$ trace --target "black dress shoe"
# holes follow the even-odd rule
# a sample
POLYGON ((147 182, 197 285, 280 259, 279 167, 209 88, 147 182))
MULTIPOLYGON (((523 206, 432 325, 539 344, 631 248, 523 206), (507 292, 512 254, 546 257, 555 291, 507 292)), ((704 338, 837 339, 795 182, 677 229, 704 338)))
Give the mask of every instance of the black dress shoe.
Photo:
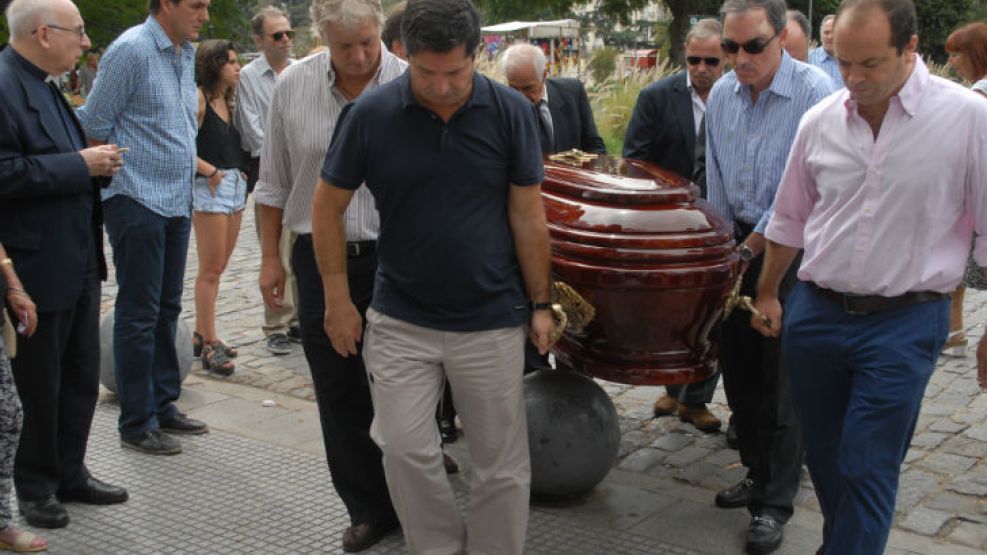
POLYGON ((724 508, 738 508, 748 506, 751 502, 754 485, 753 480, 745 479, 733 486, 718 493, 715 498, 715 503, 717 507, 724 508))
POLYGON ((177 412, 174 416, 169 419, 159 423, 159 427, 162 432, 176 434, 195 435, 208 433, 209 429, 205 423, 195 419, 190 418, 183 413, 177 412))
POLYGON ((69 516, 62 505, 61 505, 54 494, 34 500, 19 500, 19 512, 24 515, 26 522, 32 526, 52 529, 65 527, 69 522, 69 516))
POLYGON ((453 421, 449 419, 444 418, 440 419, 439 426, 440 435, 443 443, 448 444, 456 442, 458 438, 458 432, 453 421))
POLYGON ((769 515, 753 516, 748 529, 746 543, 746 553, 753 555, 764 555, 775 551, 781 544, 783 535, 782 530, 783 525, 779 521, 769 515))
POLYGON ((132 438, 121 438, 121 446, 125 448, 136 450, 145 453, 155 455, 174 455, 182 452, 181 443, 176 439, 165 434, 160 430, 149 430, 140 435, 132 438))
POLYGON ((342 541, 344 551, 349 552, 359 552, 368 549, 377 543, 384 537, 392 531, 398 528, 398 523, 394 522, 393 523, 378 525, 373 525, 365 523, 349 527, 344 531, 342 541))
POLYGON ((124 488, 108 484, 91 476, 83 487, 62 491, 57 494, 60 501, 67 502, 76 502, 95 505, 105 505, 122 503, 128 500, 128 492, 124 488))

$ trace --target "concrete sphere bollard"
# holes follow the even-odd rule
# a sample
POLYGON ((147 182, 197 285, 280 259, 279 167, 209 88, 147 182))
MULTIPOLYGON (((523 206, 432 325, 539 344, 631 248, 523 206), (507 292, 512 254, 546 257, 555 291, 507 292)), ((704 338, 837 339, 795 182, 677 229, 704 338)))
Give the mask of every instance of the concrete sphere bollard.
MULTIPOLYGON (((100 342, 101 356, 100 383, 110 391, 117 392, 117 387, 114 370, 115 368, 113 348, 113 336, 114 312, 110 311, 102 320, 100 324, 100 342)), ((193 358, 192 336, 187 324, 180 318, 177 323, 176 334, 176 344, 180 379, 183 383, 191 369, 193 358)))
POLYGON ((540 370, 525 376, 525 398, 532 472, 531 493, 535 495, 556 497, 577 495, 589 491, 604 479, 616 460, 620 444, 620 432, 617 412, 607 393, 591 379, 575 371, 559 370, 540 370))

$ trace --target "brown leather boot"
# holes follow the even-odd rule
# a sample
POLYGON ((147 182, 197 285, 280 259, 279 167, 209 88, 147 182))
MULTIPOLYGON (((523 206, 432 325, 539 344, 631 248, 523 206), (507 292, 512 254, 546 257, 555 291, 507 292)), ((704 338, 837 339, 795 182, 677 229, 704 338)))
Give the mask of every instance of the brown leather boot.
POLYGON ((721 427, 721 421, 707 409, 705 405, 698 407, 688 407, 684 405, 680 405, 678 409, 678 414, 681 421, 691 423, 698 429, 706 433, 718 432, 721 427))
POLYGON ((674 414, 681 409, 680 408, 678 401, 667 394, 663 394, 660 398, 656 400, 653 410, 655 418, 674 414))

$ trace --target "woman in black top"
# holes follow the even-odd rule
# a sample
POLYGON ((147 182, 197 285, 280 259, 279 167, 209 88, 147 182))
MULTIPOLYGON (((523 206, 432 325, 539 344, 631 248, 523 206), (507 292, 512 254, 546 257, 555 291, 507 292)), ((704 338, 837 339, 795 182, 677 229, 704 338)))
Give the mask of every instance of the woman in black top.
POLYGON ((231 42, 213 39, 201 42, 196 53, 196 77, 198 84, 198 105, 197 168, 198 174, 194 187, 192 220, 198 252, 198 272, 195 284, 195 353, 200 354, 203 368, 219 375, 228 376, 234 371, 233 357, 236 351, 218 339, 215 321, 215 308, 220 278, 234 249, 239 231, 247 194, 246 170, 248 157, 241 147, 240 137, 232 122, 236 86, 239 80, 240 66, 231 42))

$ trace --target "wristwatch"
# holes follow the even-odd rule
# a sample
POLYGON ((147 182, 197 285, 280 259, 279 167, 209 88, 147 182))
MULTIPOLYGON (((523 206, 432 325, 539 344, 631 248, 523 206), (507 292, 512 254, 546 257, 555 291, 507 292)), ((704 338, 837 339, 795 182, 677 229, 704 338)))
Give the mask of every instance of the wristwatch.
POLYGON ((743 262, 750 263, 756 256, 753 250, 745 243, 741 243, 737 250, 740 257, 743 262))
POLYGON ((541 302, 529 301, 529 307, 531 311, 552 310, 551 303, 549 302, 541 302))

